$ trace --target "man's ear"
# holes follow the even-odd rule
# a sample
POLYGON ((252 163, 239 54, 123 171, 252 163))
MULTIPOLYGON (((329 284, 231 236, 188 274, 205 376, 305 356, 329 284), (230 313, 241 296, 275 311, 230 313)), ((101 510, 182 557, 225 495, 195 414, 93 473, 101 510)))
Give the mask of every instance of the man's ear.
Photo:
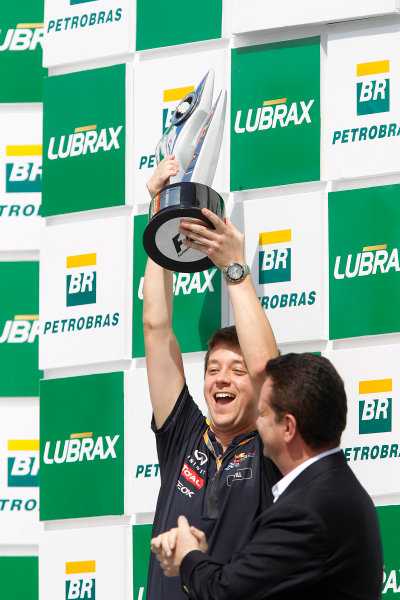
POLYGON ((296 418, 291 414, 285 414, 283 418, 284 420, 284 439, 286 443, 291 442, 295 436, 298 430, 296 418))

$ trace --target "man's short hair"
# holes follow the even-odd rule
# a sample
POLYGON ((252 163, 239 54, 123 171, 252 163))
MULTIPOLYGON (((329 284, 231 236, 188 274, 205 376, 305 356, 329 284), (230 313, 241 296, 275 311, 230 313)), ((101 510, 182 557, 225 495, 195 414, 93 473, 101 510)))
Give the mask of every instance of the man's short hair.
POLYGON ((273 389, 270 402, 279 423, 284 414, 291 414, 295 417, 299 431, 306 444, 315 449, 330 446, 339 446, 341 435, 346 425, 347 403, 343 381, 330 361, 323 357, 310 353, 298 354, 291 353, 269 360, 266 367, 266 375, 272 379, 273 389))
POLYGON ((236 327, 233 325, 216 330, 212 337, 208 340, 208 349, 205 357, 204 368, 204 372, 206 373, 209 357, 212 350, 218 343, 223 343, 240 348, 239 340, 237 334, 236 327))

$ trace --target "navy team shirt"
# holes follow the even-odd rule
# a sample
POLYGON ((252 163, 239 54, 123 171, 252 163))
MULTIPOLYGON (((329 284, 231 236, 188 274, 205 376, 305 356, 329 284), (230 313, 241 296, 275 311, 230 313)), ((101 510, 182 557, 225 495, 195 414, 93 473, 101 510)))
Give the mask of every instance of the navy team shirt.
MULTIPOLYGON (((161 484, 153 526, 152 537, 177 526, 178 515, 185 514, 190 524, 205 532, 208 543, 208 553, 219 561, 227 561, 234 552, 240 549, 247 539, 250 527, 256 517, 273 502, 271 488, 282 476, 272 461, 263 456, 263 446, 257 431, 236 436, 224 453, 209 428, 207 421, 190 395, 185 385, 171 413, 161 428, 157 430, 153 418, 152 427, 155 434, 159 461, 161 484)), ((166 578, 155 556, 151 553, 147 591, 147 600, 187 600, 178 577, 166 578)))

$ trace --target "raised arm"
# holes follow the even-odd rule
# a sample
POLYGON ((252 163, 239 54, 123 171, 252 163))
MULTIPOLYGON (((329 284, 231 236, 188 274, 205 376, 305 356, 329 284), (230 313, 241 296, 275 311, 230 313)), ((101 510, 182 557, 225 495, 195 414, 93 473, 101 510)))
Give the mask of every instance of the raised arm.
MULTIPOLYGON (((265 379, 264 373, 266 364, 269 359, 278 356, 278 351, 274 335, 268 319, 258 299, 250 274, 237 283, 227 282, 228 290, 233 309, 235 323, 242 352, 256 393, 258 394, 265 379)), ((202 209, 203 214, 215 225, 214 231, 198 222, 182 221, 180 229, 181 233, 192 238, 183 242, 187 246, 201 250, 208 255, 215 265, 222 270, 233 262, 244 264, 244 236, 231 222, 227 217, 224 222, 208 209, 202 209)))
MULTIPOLYGON (((143 292, 143 324, 145 347, 147 370, 150 394, 156 426, 160 428, 170 413, 185 382, 182 358, 179 346, 172 329, 173 293, 173 273, 160 267, 149 258, 146 267, 143 292)), ((173 156, 166 158, 159 164, 147 185, 150 195, 154 195, 167 183, 170 176, 176 174, 178 166, 173 156)))

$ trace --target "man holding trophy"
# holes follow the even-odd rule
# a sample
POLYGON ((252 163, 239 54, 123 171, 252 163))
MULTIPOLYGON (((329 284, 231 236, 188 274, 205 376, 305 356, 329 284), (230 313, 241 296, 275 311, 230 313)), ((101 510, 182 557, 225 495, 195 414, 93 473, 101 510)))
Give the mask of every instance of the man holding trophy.
MULTIPOLYGON (((183 165, 181 149, 176 141, 183 133, 181 115, 191 107, 190 119, 201 108, 209 79, 205 76, 190 102, 182 102, 175 113, 177 124, 174 143, 171 143, 171 130, 166 132, 168 138, 165 151, 159 154, 159 163, 147 186, 153 199, 145 247, 150 257, 146 269, 143 294, 143 323, 149 388, 154 413, 152 427, 156 436, 161 478, 161 486, 154 522, 153 537, 176 526, 178 515, 185 515, 193 526, 191 531, 202 539, 199 529, 207 535, 209 553, 217 560, 225 561, 242 545, 255 518, 273 502, 271 488, 281 476, 270 459, 263 456, 263 446, 256 429, 258 395, 265 378, 265 366, 269 359, 277 356, 278 352, 272 329, 258 299, 244 255, 244 237, 228 219, 221 219, 216 213, 223 204, 222 198, 204 183, 215 172, 216 157, 207 171, 202 163, 197 173, 203 172, 202 182, 187 176, 189 171, 193 174, 203 157, 200 151, 207 146, 207 135, 213 135, 217 127, 214 120, 218 114, 218 101, 194 134, 185 136, 185 146, 192 139, 191 146, 183 165), (204 394, 209 413, 207 421, 193 400, 186 385, 181 352, 172 328, 173 294, 173 269, 189 273, 214 265, 221 269, 227 284, 236 326, 218 330, 211 338, 205 361, 204 394)), ((150 564, 147 594, 148 600, 174 600, 185 597, 178 578, 166 578, 153 553, 150 564)), ((173 536, 168 540, 173 551, 173 536)), ((223 119, 224 109, 218 119, 223 119)))

